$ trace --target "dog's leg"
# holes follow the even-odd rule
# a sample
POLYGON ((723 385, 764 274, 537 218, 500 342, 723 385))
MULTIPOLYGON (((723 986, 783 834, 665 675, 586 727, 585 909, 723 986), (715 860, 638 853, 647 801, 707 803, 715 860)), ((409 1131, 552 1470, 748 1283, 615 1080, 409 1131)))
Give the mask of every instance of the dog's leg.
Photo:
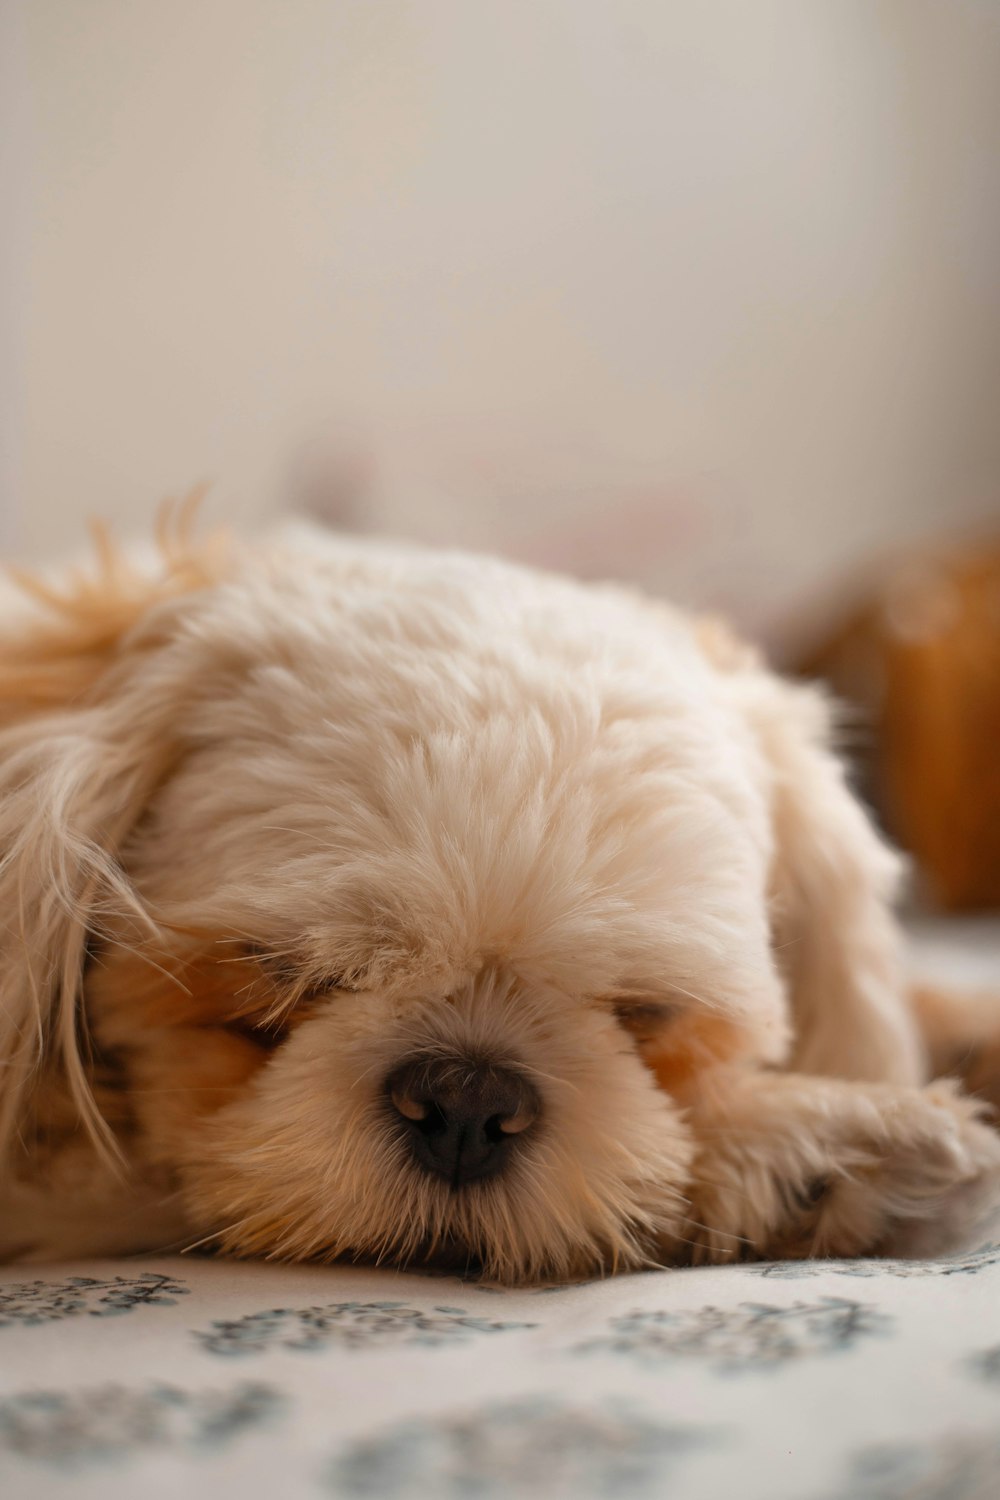
POLYGON ((1000 1123, 1000 995, 994 990, 946 990, 919 985, 912 993, 912 1003, 930 1053, 933 1074, 959 1077, 966 1091, 980 1099, 989 1107, 993 1123, 1000 1123))
POLYGON ((703 1072, 685 1100, 696 1144, 688 1235, 696 1261, 867 1254, 931 1255, 962 1244, 987 1209, 1000 1207, 1000 1136, 978 1119, 979 1106, 945 1081, 921 1089, 885 1084, 863 1084, 798 1075, 720 1068, 703 1072))
POLYGON ((786 976, 796 1036, 787 1066, 805 1074, 916 1085, 929 1076, 919 1031, 909 1005, 900 934, 891 909, 901 862, 883 843, 845 782, 843 767, 829 748, 829 713, 824 700, 813 691, 762 677, 746 696, 772 776, 772 822, 776 846, 772 869, 772 918, 775 955, 786 976))
POLYGON ((834 753, 833 707, 817 687, 786 682, 765 669, 755 653, 704 621, 698 632, 699 645, 719 672, 722 689, 751 730, 759 748, 773 836, 770 894, 774 954, 786 980, 795 1034, 788 1066, 807 1074, 917 1085, 927 1077, 927 1060, 908 997, 903 967, 901 936, 891 910, 903 865, 880 837, 848 785, 842 760, 834 753))

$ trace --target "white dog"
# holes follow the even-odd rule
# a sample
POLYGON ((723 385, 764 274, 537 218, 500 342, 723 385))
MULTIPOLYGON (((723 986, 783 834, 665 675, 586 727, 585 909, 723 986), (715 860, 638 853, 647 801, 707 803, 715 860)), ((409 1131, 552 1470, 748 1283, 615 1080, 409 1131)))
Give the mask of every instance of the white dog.
POLYGON ((890 906, 898 866, 845 786, 819 692, 780 681, 725 631, 612 588, 591 588, 487 559, 348 540, 304 530, 250 545, 208 546, 168 537, 158 573, 102 547, 95 572, 23 582, 0 616, 0 891, 3 919, 0 983, 0 1249, 11 1259, 209 1242, 234 1254, 472 1264, 494 1279, 521 1280, 692 1259, 898 1251, 945 1243, 999 1178, 1000 1138, 952 1083, 925 1084, 923 1044, 906 996, 890 906))

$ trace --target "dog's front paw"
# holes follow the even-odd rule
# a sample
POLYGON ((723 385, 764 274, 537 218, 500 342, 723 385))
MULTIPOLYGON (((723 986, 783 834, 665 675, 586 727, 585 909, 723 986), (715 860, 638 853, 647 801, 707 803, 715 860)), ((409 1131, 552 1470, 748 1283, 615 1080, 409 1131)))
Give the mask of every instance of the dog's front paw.
POLYGON ((1000 1134, 984 1122, 984 1104, 960 1093, 956 1084, 941 1080, 921 1091, 901 1091, 886 1111, 884 1139, 863 1143, 873 1160, 854 1171, 846 1170, 833 1183, 820 1230, 818 1253, 836 1255, 865 1253, 901 1256, 933 1256, 967 1246, 979 1226, 1000 1212, 1000 1134))
POLYGON ((860 1255, 934 1255, 966 1244, 991 1211, 1000 1212, 1000 1135, 981 1121, 982 1106, 941 1081, 923 1090, 786 1077, 760 1089, 752 1111, 746 1097, 701 1128, 701 1147, 695 1161, 688 1222, 688 1243, 678 1253, 694 1262, 860 1255))

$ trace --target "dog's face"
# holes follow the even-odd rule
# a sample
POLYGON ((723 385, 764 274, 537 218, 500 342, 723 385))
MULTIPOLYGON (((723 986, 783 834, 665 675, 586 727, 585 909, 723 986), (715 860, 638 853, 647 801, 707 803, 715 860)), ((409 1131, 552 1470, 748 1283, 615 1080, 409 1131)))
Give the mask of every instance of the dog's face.
POLYGON ((84 1007, 100 1048, 124 1081, 137 1152, 178 1174, 193 1226, 233 1252, 299 1257, 343 1254, 472 1264, 507 1280, 638 1264, 685 1237, 684 1206, 691 1145, 669 1078, 702 1048, 781 1048, 781 988, 770 953, 767 888, 772 833, 754 744, 688 632, 621 599, 481 562, 313 542, 239 567, 224 583, 158 606, 132 635, 141 649, 108 690, 140 761, 158 748, 116 852, 138 902, 91 919, 84 1007))

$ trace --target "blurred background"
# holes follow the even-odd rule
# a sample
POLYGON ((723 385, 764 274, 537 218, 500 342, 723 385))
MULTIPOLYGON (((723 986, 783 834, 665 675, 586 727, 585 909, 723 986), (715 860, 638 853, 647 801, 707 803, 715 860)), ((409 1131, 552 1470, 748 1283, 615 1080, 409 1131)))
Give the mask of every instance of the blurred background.
POLYGON ((3 176, 0 536, 6 554, 24 561, 78 548, 92 514, 143 533, 163 498, 211 480, 208 515, 248 524, 297 508, 346 526, 492 550, 591 576, 614 576, 732 616, 784 665, 829 676, 870 727, 862 776, 888 823, 916 852, 936 900, 958 908, 1000 903, 1000 9, 992 0, 183 0, 1 0, 0 166, 3 176))

